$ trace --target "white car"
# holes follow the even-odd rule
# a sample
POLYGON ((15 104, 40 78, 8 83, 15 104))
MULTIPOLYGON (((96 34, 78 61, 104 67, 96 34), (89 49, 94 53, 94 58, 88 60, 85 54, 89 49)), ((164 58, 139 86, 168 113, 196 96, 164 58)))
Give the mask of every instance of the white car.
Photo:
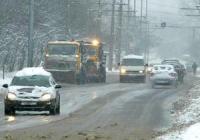
POLYGON ((174 66, 170 65, 154 65, 151 73, 150 80, 152 84, 152 88, 154 88, 156 84, 157 85, 173 85, 173 86, 177 87, 178 81, 178 77, 176 72, 174 68, 174 66))
POLYGON ((129 56, 125 56, 122 60, 120 67, 120 82, 123 83, 121 82, 133 81, 133 80, 135 81, 144 82, 145 84, 146 78, 145 65, 144 58, 143 56, 131 55, 127 55, 129 56))
POLYGON ((2 86, 7 89, 7 92, 4 100, 5 108, 5 115, 14 115, 16 110, 19 111, 49 111, 49 113, 53 115, 61 113, 60 112, 60 95, 58 89, 62 87, 61 86, 56 84, 51 74, 43 69, 43 68, 38 67, 40 68, 25 68, 22 70, 16 73, 10 85, 6 84, 2 86))

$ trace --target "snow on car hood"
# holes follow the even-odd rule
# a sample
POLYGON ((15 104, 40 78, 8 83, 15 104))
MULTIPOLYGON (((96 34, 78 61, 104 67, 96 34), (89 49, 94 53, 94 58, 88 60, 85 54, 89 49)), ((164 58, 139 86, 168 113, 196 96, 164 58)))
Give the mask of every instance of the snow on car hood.
POLYGON ((54 89, 50 87, 49 88, 45 87, 41 87, 35 86, 35 87, 19 86, 10 86, 8 90, 9 92, 14 93, 18 96, 16 97, 22 97, 26 96, 27 97, 40 97, 45 93, 47 93, 52 94, 54 91, 54 89))

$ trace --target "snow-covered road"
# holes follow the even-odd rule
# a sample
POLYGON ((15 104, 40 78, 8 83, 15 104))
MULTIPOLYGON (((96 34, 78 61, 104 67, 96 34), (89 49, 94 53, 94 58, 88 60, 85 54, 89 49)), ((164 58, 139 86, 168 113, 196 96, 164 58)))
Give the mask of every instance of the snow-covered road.
MULTIPOLYGON (((167 87, 165 88, 161 87, 153 90, 149 84, 125 83, 121 84, 119 82, 117 73, 111 73, 108 77, 108 82, 105 84, 90 84, 78 86, 79 85, 63 85, 63 88, 61 92, 61 114, 57 116, 49 116, 44 112, 40 113, 20 112, 15 116, 9 116, 5 117, 3 114, 3 104, 0 103, 0 134, 0 138, 11 132, 10 134, 23 140, 30 136, 34 139, 36 139, 34 136, 39 134, 44 135, 49 135, 50 131, 54 133, 51 139, 59 139, 59 137, 67 133, 72 135, 71 140, 76 139, 77 133, 86 131, 100 133, 105 136, 112 137, 113 140, 121 140, 124 138, 130 139, 134 137, 140 139, 149 139, 153 137, 157 131, 168 128, 172 126, 170 111, 172 105, 180 95, 185 95, 190 87, 193 85, 192 79, 187 80, 184 85, 179 86, 177 89, 167 87), (25 134, 25 131, 27 135, 21 135, 21 133, 25 134), (4 134, 5 130, 8 133, 4 134)), ((4 101, 0 99, 0 102, 4 101)))

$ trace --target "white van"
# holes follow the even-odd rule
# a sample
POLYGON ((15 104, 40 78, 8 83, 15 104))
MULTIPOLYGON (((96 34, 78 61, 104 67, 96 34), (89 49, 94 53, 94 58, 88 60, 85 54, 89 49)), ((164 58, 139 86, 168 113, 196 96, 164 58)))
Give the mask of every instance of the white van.
POLYGON ((120 67, 120 82, 125 82, 134 81, 132 80, 139 82, 137 81, 141 82, 145 82, 146 80, 146 74, 144 58, 143 56, 133 55, 127 55, 129 56, 125 56, 122 60, 120 67))

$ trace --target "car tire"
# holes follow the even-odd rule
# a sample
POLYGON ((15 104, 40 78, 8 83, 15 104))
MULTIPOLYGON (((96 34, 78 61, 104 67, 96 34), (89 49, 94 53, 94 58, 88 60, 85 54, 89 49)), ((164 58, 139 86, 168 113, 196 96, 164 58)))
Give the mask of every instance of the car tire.
POLYGON ((49 113, 51 115, 56 115, 56 108, 54 107, 52 108, 50 108, 49 113))
POLYGON ((56 114, 60 114, 60 98, 56 109, 56 114))
POLYGON ((151 86, 154 90, 155 88, 155 84, 153 83, 152 82, 151 86))
POLYGON ((15 115, 15 109, 14 108, 10 108, 5 105, 4 112, 5 115, 15 115))
POLYGON ((49 114, 52 115, 56 115, 56 109, 57 105, 56 107, 56 101, 53 101, 52 103, 52 107, 51 105, 49 109, 49 114))

